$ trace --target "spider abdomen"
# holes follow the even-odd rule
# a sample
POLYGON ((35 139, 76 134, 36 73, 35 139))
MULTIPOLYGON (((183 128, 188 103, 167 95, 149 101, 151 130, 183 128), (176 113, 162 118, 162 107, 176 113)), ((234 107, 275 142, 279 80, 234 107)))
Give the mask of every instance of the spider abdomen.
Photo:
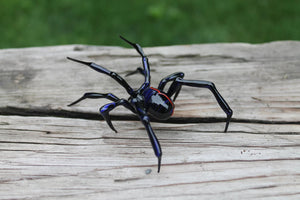
POLYGON ((171 117, 174 111, 174 104, 170 98, 163 92, 155 88, 149 87, 144 93, 145 103, 148 113, 155 118, 161 120, 165 120, 171 117))

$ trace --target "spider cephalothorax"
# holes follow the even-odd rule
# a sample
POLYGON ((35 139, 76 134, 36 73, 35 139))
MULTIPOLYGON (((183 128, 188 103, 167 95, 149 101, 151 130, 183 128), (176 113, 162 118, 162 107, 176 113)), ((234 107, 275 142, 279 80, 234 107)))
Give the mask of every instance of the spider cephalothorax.
POLYGON ((158 159, 158 173, 160 169, 162 153, 160 145, 158 140, 154 133, 150 123, 149 115, 150 115, 159 120, 165 120, 172 116, 175 107, 173 102, 175 101, 180 91, 182 86, 187 86, 205 88, 209 89, 214 95, 218 103, 227 116, 226 126, 224 132, 227 132, 228 126, 233 113, 229 106, 217 90, 215 86, 212 82, 199 80, 187 80, 183 79, 185 73, 177 72, 170 75, 161 80, 157 89, 150 86, 150 69, 148 59, 144 53, 140 45, 131 42, 120 36, 125 41, 135 48, 142 58, 143 68, 138 68, 134 71, 130 72, 127 76, 137 73, 141 73, 145 78, 145 80, 138 90, 133 90, 123 78, 116 73, 94 63, 81 61, 73 58, 68 57, 68 59, 84 64, 101 73, 108 75, 117 81, 120 85, 124 87, 130 96, 128 100, 124 99, 120 99, 111 93, 86 93, 79 99, 69 105, 69 107, 87 98, 97 99, 98 98, 105 98, 114 101, 105 105, 100 108, 100 113, 106 121, 110 128, 116 132, 117 132, 110 119, 109 112, 118 106, 121 105, 132 111, 133 113, 137 114, 146 129, 155 154, 158 159), (164 87, 168 82, 172 82, 167 92, 164 92, 164 87))

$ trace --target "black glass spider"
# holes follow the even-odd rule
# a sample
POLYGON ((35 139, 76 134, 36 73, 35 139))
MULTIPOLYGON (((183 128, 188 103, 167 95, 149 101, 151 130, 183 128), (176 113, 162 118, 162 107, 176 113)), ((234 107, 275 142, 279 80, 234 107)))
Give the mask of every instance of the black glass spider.
POLYGON ((183 79, 185 73, 177 72, 166 77, 161 80, 157 89, 150 86, 150 69, 148 59, 144 53, 140 45, 131 42, 121 36, 119 37, 135 48, 142 58, 143 68, 138 68, 125 76, 128 76, 136 73, 140 73, 145 76, 145 80, 138 90, 133 90, 123 78, 116 73, 94 63, 81 61, 73 58, 67 57, 70 60, 84 64, 99 72, 110 76, 126 89, 130 96, 128 100, 117 98, 114 94, 110 93, 105 94, 101 93, 85 93, 82 97, 67 106, 71 106, 87 98, 95 99, 104 98, 114 101, 105 105, 100 108, 100 113, 106 121, 109 126, 113 131, 117 132, 112 124, 109 113, 111 111, 118 106, 121 105, 138 115, 139 118, 145 127, 147 131, 153 149, 155 154, 158 159, 158 173, 160 170, 162 151, 159 142, 152 129, 150 122, 149 115, 160 120, 165 120, 172 116, 174 109, 174 103, 181 89, 182 85, 187 86, 205 88, 209 89, 214 95, 218 103, 227 116, 227 120, 224 132, 227 132, 230 120, 233 112, 229 106, 217 90, 213 82, 198 80, 187 80, 183 79), (171 81, 172 82, 167 92, 163 91, 166 84, 171 81), (173 100, 170 99, 174 95, 173 100))

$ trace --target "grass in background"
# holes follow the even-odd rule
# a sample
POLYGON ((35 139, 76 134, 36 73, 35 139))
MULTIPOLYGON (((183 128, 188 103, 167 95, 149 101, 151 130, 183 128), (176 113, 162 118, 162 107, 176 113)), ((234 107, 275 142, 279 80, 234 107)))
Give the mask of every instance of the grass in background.
POLYGON ((139 43, 143 46, 156 46, 180 44, 224 42, 241 42, 258 43, 279 40, 300 40, 300 2, 292 0, 255 0, 249 1, 243 0, 193 0, 185 1, 163 0, 142 1, 138 0, 125 1, 109 0, 90 0, 86 1, 76 0, 0 0, 0 48, 4 48, 69 44, 114 45, 125 45, 118 37, 119 34, 139 43))

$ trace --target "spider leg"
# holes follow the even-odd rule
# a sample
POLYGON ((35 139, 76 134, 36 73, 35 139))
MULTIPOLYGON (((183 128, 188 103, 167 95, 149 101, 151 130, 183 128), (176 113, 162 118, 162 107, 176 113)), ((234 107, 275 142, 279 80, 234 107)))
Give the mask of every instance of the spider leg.
POLYGON ((111 121, 109 113, 111 111, 118 106, 121 105, 135 113, 135 111, 134 109, 128 101, 124 99, 121 99, 116 102, 109 103, 103 106, 99 109, 100 113, 102 116, 106 121, 110 128, 117 133, 117 131, 114 127, 111 121))
POLYGON ((131 42, 125 38, 121 36, 120 37, 120 38, 129 44, 136 49, 139 54, 143 57, 147 57, 146 56, 143 51, 142 47, 138 44, 131 42))
POLYGON ((179 77, 182 78, 184 77, 184 73, 182 72, 176 72, 174 73, 169 75, 162 79, 159 84, 158 88, 160 91, 164 91, 163 90, 165 86, 168 82, 173 81, 177 78, 179 77))
POLYGON ((227 131, 233 112, 227 103, 218 91, 214 84, 214 83, 208 81, 196 80, 185 80, 181 78, 176 78, 176 79, 174 82, 174 88, 176 88, 176 83, 177 85, 177 87, 181 87, 183 85, 194 87, 206 88, 210 90, 214 95, 218 103, 223 110, 226 114, 227 115, 227 119, 225 128, 224 132, 228 132, 227 131))
POLYGON ((88 98, 93 99, 105 98, 110 100, 116 102, 120 99, 114 95, 110 93, 103 94, 101 93, 85 93, 82 97, 68 105, 69 106, 75 105, 76 104, 83 100, 88 98))
POLYGON ((173 81, 173 83, 171 85, 168 90, 167 94, 170 98, 173 94, 175 94, 173 100, 174 101, 175 101, 181 89, 181 85, 179 85, 175 83, 174 82, 178 77, 182 78, 184 77, 184 73, 182 72, 178 72, 171 74, 161 80, 159 84, 158 89, 162 92, 165 86, 168 82, 173 81))
POLYGON ((108 75, 118 82, 118 83, 124 87, 128 93, 129 94, 134 96, 135 95, 132 88, 128 85, 128 84, 121 76, 116 73, 109 70, 103 67, 92 62, 87 62, 79 60, 73 58, 67 57, 70 60, 86 65, 99 72, 104 74, 108 75))
POLYGON ((142 56, 143 70, 143 72, 145 79, 144 83, 143 83, 137 91, 137 94, 141 94, 144 90, 150 86, 150 78, 151 80, 150 73, 150 67, 148 61, 148 59, 144 53, 142 47, 138 44, 131 42, 123 37, 121 36, 119 37, 136 49, 138 53, 142 56))
POLYGON ((134 104, 136 108, 137 113, 141 121, 146 129, 147 133, 151 143, 153 149, 155 154, 158 159, 158 174, 160 171, 161 163, 162 153, 159 141, 158 140, 150 124, 150 120, 145 110, 140 105, 134 104))
POLYGON ((153 149, 155 154, 158 159, 158 174, 160 171, 161 161, 162 153, 160 145, 158 140, 150 124, 150 121, 148 116, 146 115, 140 115, 140 118, 147 131, 148 135, 149 138, 153 149))
POLYGON ((139 73, 143 75, 144 75, 144 73, 143 69, 139 67, 140 68, 138 68, 134 71, 132 71, 126 74, 125 77, 133 75, 137 73, 139 73))

